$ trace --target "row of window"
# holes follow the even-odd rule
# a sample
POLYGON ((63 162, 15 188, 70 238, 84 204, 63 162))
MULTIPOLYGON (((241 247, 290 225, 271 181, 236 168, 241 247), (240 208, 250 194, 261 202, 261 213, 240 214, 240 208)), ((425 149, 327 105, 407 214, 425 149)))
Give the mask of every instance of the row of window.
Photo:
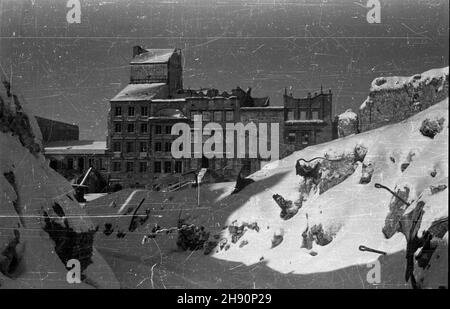
MULTIPOLYGON (((154 151, 157 152, 161 152, 164 148, 164 152, 170 152, 171 150, 171 142, 162 142, 158 141, 154 143, 154 151)), ((136 145, 134 141, 127 141, 129 142, 125 142, 125 149, 124 149, 126 153, 131 153, 136 152, 136 145)), ((138 148, 138 152, 147 152, 148 150, 148 142, 146 142, 142 141, 137 143, 138 148)), ((120 142, 113 142, 113 152, 122 152, 122 143, 120 142)))
POLYGON ((288 142, 294 144, 296 143, 300 143, 304 145, 310 144, 312 140, 312 132, 308 131, 302 131, 298 133, 294 132, 289 132, 288 135, 288 142))
MULTIPOLYGON (((299 119, 296 119, 294 110, 288 110, 287 113, 287 120, 309 120, 307 110, 300 110, 299 119)), ((318 110, 313 110, 311 113, 311 119, 316 120, 320 119, 320 114, 318 110)))
MULTIPOLYGON (((136 109, 135 106, 128 106, 127 111, 127 115, 130 116, 136 116, 135 111, 136 113, 136 109)), ((114 111, 114 116, 122 116, 123 114, 122 107, 120 106, 115 106, 114 111)), ((140 115, 143 116, 148 116, 148 107, 146 106, 141 106, 140 111, 140 115)))
MULTIPOLYGON (((220 122, 224 120, 224 111, 192 111, 191 116, 198 114, 202 115, 203 121, 215 121, 220 122)), ((136 110, 135 106, 128 106, 127 111, 127 116, 131 117, 136 116, 136 110)), ((225 111, 225 121, 234 121, 234 111, 225 111)), ((118 117, 119 116, 123 116, 122 106, 115 106, 114 111, 114 116, 118 117)), ((148 106, 140 106, 140 116, 148 116, 148 106)))
MULTIPOLYGON (((175 161, 173 165, 171 161, 155 161, 153 165, 153 173, 173 173, 171 172, 178 173, 182 173, 182 165, 183 167, 182 161, 175 161)), ((138 172, 143 173, 148 172, 148 162, 142 161, 138 163, 138 172)), ((135 162, 131 161, 127 161, 125 164, 125 172, 135 172, 135 162)), ((112 168, 114 172, 122 172, 122 162, 114 161, 112 164, 112 168)))
MULTIPOLYGON (((202 117, 202 121, 209 122, 215 121, 216 122, 220 122, 224 121, 223 113, 224 113, 223 111, 192 111, 191 114, 191 119, 193 120, 194 115, 201 115, 202 117)), ((225 116, 225 121, 229 122, 233 122, 234 120, 234 111, 225 111, 225 116)))
MULTIPOLYGON (((135 129, 136 127, 135 123, 131 122, 126 124, 126 132, 129 133, 135 133, 135 129)), ((140 123, 139 130, 140 133, 148 133, 149 131, 149 125, 146 123, 140 123)), ((114 128, 114 132, 117 133, 122 133, 122 123, 116 122, 114 128)), ((163 130, 163 126, 159 125, 155 125, 155 134, 162 134, 163 130)), ((171 132, 172 126, 164 126, 165 131, 164 129, 165 134, 171 134, 171 132)))

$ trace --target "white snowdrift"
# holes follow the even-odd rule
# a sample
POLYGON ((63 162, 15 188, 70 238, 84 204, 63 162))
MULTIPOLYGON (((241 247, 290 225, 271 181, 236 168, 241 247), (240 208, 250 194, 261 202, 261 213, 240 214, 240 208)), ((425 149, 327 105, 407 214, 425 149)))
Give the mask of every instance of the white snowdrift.
MULTIPOLYGON (((260 231, 248 230, 235 244, 231 244, 231 236, 227 230, 222 231, 222 236, 228 239, 229 248, 216 251, 214 258, 239 262, 249 265, 264 260, 271 269, 284 273, 306 274, 331 271, 351 266, 370 263, 378 258, 379 254, 359 251, 358 247, 362 245, 392 254, 406 249, 406 240, 402 234, 398 233, 388 240, 382 232, 392 195, 385 190, 374 188, 376 182, 395 190, 406 185, 411 191, 408 199, 413 205, 419 198, 426 202, 425 211, 419 233, 427 229, 434 220, 448 216, 447 188, 438 194, 431 195, 429 186, 444 184, 448 187, 448 99, 402 122, 327 143, 306 148, 278 161, 269 164, 250 177, 256 181, 240 193, 249 197, 245 204, 232 213, 227 221, 227 225, 257 222, 260 231), (322 194, 312 193, 295 216, 287 221, 280 218, 280 209, 271 196, 276 193, 291 201, 296 201, 299 197, 299 184, 303 177, 296 175, 295 164, 300 157, 306 160, 327 155, 333 158, 346 153, 352 153, 357 145, 364 145, 368 150, 363 163, 372 165, 374 170, 370 184, 360 184, 362 165, 361 163, 350 177, 322 194), (323 229, 333 235, 334 239, 324 247, 314 244, 312 249, 301 248, 302 234, 307 227, 322 224, 323 229), (432 119, 445 117, 444 129, 432 139, 421 134, 420 128, 424 119, 432 119), (269 188, 263 187, 264 180, 280 176, 280 180, 269 188), (283 234, 283 241, 272 249, 272 241, 276 235, 283 234), (410 163, 406 170, 401 170, 404 163, 410 163)), ((404 264, 397 267, 405 268, 404 264)))

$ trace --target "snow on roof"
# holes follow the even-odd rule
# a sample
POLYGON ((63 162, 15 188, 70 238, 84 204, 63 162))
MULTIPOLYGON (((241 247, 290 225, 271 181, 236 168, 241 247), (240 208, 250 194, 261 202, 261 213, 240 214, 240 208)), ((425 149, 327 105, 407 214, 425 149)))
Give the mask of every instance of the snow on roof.
POLYGON ((116 95, 111 101, 132 101, 149 100, 155 97, 161 90, 167 84, 163 83, 149 83, 145 84, 129 84, 116 95))
POLYGON ((153 99, 152 102, 157 103, 162 103, 179 102, 184 102, 187 100, 184 98, 178 98, 176 99, 153 99))
POLYGON ((106 141, 81 140, 76 140, 72 141, 60 141, 48 143, 45 147, 45 154, 105 154, 107 149, 106 145, 106 141))
POLYGON ((178 109, 162 109, 155 114, 155 116, 149 117, 149 120, 156 119, 187 119, 183 112, 178 109))
POLYGON ((130 64, 140 64, 161 63, 167 63, 175 51, 175 49, 146 49, 146 52, 143 53, 136 56, 131 60, 130 64))
POLYGON ((416 74, 409 77, 399 76, 383 77, 379 77, 373 80, 371 85, 370 92, 385 90, 391 90, 400 89, 406 86, 410 86, 417 87, 422 84, 428 85, 432 80, 440 79, 445 80, 449 73, 449 67, 443 67, 445 68, 433 69, 429 70, 420 74, 416 74))
POLYGON ((260 110, 279 109, 281 110, 284 109, 284 106, 258 106, 250 107, 246 106, 239 109, 244 110, 260 110))
POLYGON ((325 122, 321 119, 309 119, 307 120, 289 120, 285 121, 285 124, 320 124, 325 122))

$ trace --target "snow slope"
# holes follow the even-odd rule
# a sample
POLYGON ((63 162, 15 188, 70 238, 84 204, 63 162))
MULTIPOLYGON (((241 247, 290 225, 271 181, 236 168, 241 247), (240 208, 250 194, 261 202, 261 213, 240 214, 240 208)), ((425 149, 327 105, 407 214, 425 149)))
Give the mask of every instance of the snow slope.
MULTIPOLYGON (((438 219, 448 219, 447 198, 448 174, 448 99, 402 122, 304 149, 281 160, 270 163, 250 177, 255 181, 233 195, 234 183, 203 184, 200 189, 200 204, 197 206, 197 192, 195 188, 163 193, 128 189, 99 198, 87 204, 86 209, 99 229, 95 236, 95 244, 109 262, 123 286, 135 288, 198 287, 220 288, 225 287, 299 288, 304 287, 377 287, 367 282, 366 276, 370 266, 378 259, 381 265, 381 287, 411 287, 410 283, 405 281, 407 239, 400 231, 408 232, 408 222, 399 229, 398 222, 408 216, 415 215, 420 201, 425 202, 424 211, 418 233, 419 238, 438 219), (214 246, 210 254, 206 249, 181 251, 177 246, 179 235, 176 229, 179 218, 204 229, 210 234, 204 248, 214 246), (302 166, 315 167, 319 161, 322 169, 320 177, 311 180, 297 174, 296 161, 301 158, 306 160, 324 156, 333 161, 318 159, 302 166), (411 205, 400 213, 397 208, 403 205, 386 190, 374 188, 376 182, 398 191, 410 190, 407 197, 400 193, 411 205), (442 124, 441 131, 432 137, 422 135, 424 119, 433 121, 437 118, 442 124), (358 250, 360 245, 387 252, 386 257, 372 252, 358 250), (283 215, 279 205, 284 203, 290 205, 283 215), (285 201, 277 203, 273 197, 277 194, 285 201), (138 225, 130 224, 137 218, 138 225), (155 235, 143 241, 144 236, 155 235)), ((415 265, 416 278, 420 285, 430 287, 447 286, 446 235, 433 255, 426 271, 415 265)))
MULTIPOLYGON (((395 191, 406 187, 410 191, 407 200, 411 205, 406 212, 415 209, 418 201, 425 201, 424 213, 418 235, 429 228, 433 221, 448 217, 448 99, 402 122, 327 143, 306 148, 280 161, 266 165, 264 169, 251 176, 256 182, 242 192, 251 196, 248 202, 231 214, 227 221, 227 225, 257 222, 261 231, 248 230, 236 244, 231 244, 228 250, 221 250, 213 255, 218 259, 241 262, 247 265, 256 263, 263 257, 269 267, 283 273, 291 273, 304 274, 329 271, 354 265, 368 263, 377 259, 379 255, 369 252, 358 251, 358 246, 363 245, 392 254, 406 249, 406 241, 403 235, 394 232, 389 240, 382 232, 394 198, 388 191, 373 187, 375 183, 380 183, 395 191), (349 177, 321 194, 312 190, 296 215, 288 220, 283 220, 279 214, 280 210, 272 198, 273 193, 279 194, 288 200, 297 201, 300 195, 302 178, 295 173, 295 163, 299 158, 309 159, 327 154, 332 158, 353 153, 357 146, 364 146, 368 150, 363 162, 357 162, 357 167, 349 177), (315 225, 321 225, 324 231, 333 238, 329 244, 320 246, 314 241, 311 249, 301 248, 303 231, 315 225), (443 130, 432 139, 421 134, 420 130, 423 120, 428 119, 445 119, 443 130), (261 188, 262 180, 278 175, 283 175, 279 182, 268 188, 261 188), (361 184, 364 168, 370 165, 373 171, 370 182, 361 184), (281 234, 284 240, 277 246, 272 249, 272 239, 281 234), (430 191, 430 187, 442 185, 443 190, 433 195, 430 191), (248 244, 241 248, 240 243, 244 241, 248 244)), ((223 234, 230 244, 231 237, 229 231, 225 230, 223 234)))
POLYGON ((9 92, 0 91, 0 288, 72 288, 119 287, 117 280, 109 267, 93 246, 94 226, 74 198, 72 187, 65 179, 50 168, 41 151, 40 132, 33 116, 25 112, 18 98, 9 92), (79 284, 69 284, 66 279, 67 272, 66 263, 71 259, 78 259, 81 264, 83 282, 79 284))

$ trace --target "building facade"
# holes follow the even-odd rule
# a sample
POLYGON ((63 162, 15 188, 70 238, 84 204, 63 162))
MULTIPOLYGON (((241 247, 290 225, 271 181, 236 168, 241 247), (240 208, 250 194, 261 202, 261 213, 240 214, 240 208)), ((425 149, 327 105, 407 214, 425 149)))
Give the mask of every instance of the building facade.
POLYGON ((308 94, 307 98, 295 98, 285 92, 283 97, 284 107, 284 142, 291 151, 300 150, 311 145, 323 143, 337 138, 337 123, 333 114, 332 97, 331 89, 325 94, 321 88, 320 93, 308 94))
MULTIPOLYGON (((174 159, 171 152, 172 141, 178 137, 171 134, 173 124, 181 122, 188 124, 194 133, 194 115, 201 115, 203 123, 216 122, 224 129, 227 123, 257 124, 267 123, 269 131, 267 137, 271 136, 270 123, 279 123, 279 156, 283 157, 295 151, 311 145, 331 140, 337 135, 332 115, 332 96, 331 91, 304 98, 296 98, 285 93, 283 97, 283 106, 271 106, 269 97, 257 98, 251 97, 251 89, 245 91, 238 87, 229 93, 225 91, 221 93, 216 89, 203 89, 197 90, 183 89, 181 51, 177 49, 145 49, 135 45, 131 62, 130 83, 111 100, 108 118, 108 132, 106 153, 109 158, 109 180, 124 186, 153 187, 157 184, 165 182, 169 184, 183 180, 186 174, 191 175, 201 168, 208 168, 217 180, 234 180, 240 172, 251 173, 260 169, 269 159, 257 157, 231 158, 224 153, 220 158, 195 157, 174 159)), ((223 144, 225 149, 227 132, 223 132, 223 144)), ((202 135, 202 145, 210 136, 202 135)), ((268 149, 272 146, 267 139, 268 149)), ((235 144, 238 136, 234 136, 235 144)))

